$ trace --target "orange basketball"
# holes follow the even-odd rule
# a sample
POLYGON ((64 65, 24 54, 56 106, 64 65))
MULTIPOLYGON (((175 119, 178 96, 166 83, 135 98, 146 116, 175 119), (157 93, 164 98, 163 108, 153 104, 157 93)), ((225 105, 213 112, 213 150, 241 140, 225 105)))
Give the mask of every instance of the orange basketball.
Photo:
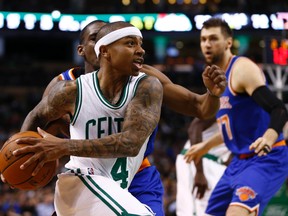
POLYGON ((46 163, 38 173, 36 176, 32 176, 32 173, 35 168, 37 164, 36 162, 23 170, 20 169, 20 165, 22 164, 33 155, 32 153, 15 156, 12 153, 13 151, 27 145, 25 144, 18 144, 14 141, 22 137, 31 137, 42 138, 37 132, 31 131, 26 131, 24 132, 20 132, 15 134, 8 139, 4 144, 0 152, 0 171, 3 176, 8 184, 13 187, 23 190, 35 190, 44 186, 48 184, 52 179, 55 175, 58 164, 58 160, 49 162, 46 163))

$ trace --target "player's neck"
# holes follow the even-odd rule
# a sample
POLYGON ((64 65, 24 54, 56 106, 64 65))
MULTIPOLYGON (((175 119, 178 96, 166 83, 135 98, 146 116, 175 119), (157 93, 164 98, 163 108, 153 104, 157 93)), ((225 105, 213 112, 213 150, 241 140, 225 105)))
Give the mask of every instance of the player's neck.
POLYGON ((96 67, 94 67, 90 64, 85 63, 85 74, 88 73, 92 72, 96 70, 98 70, 94 68, 96 67))
POLYGON ((230 53, 226 55, 225 54, 223 61, 223 65, 222 63, 221 67, 226 73, 226 71, 232 59, 233 55, 234 54, 230 53))
POLYGON ((122 76, 110 75, 114 73, 107 72, 103 71, 105 70, 104 68, 106 67, 102 67, 97 74, 98 79, 100 87, 101 90, 104 96, 110 103, 115 104, 119 101, 122 91, 126 84, 129 78, 129 76, 122 76))

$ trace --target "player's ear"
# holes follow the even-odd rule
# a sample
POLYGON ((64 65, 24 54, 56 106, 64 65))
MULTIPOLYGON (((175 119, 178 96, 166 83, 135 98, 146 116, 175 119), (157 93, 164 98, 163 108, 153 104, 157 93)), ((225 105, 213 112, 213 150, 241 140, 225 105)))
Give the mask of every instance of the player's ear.
POLYGON ((108 48, 107 46, 103 45, 101 47, 100 45, 99 51, 100 51, 99 55, 106 56, 108 56, 109 55, 108 48))
POLYGON ((82 45, 78 45, 77 47, 77 51, 79 56, 84 56, 85 52, 84 51, 84 46, 82 45))
POLYGON ((233 38, 232 37, 228 37, 227 40, 227 44, 226 49, 230 49, 232 47, 233 43, 233 38))

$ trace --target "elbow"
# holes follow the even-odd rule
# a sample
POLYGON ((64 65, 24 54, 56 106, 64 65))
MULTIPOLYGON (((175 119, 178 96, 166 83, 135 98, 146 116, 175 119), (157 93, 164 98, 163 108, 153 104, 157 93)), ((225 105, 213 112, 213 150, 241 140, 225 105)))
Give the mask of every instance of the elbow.
POLYGON ((125 157, 136 157, 139 153, 141 148, 142 147, 134 143, 132 143, 128 145, 130 147, 126 148, 126 152, 124 153, 125 157))
POLYGON ((136 157, 139 153, 140 152, 140 148, 134 148, 130 151, 130 155, 128 156, 132 157, 136 157))
POLYGON ((129 136, 129 138, 121 138, 123 139, 119 142, 122 143, 119 147, 121 148, 117 150, 116 151, 124 152, 123 153, 123 157, 134 157, 138 155, 142 146, 142 145, 144 142, 145 141, 141 142, 139 138, 138 140, 137 137, 134 137, 134 140, 132 136, 129 136), (121 151, 120 149, 121 149, 123 150, 121 151), (121 147, 122 145, 122 149, 121 147))
POLYGON ((201 113, 199 113, 199 117, 197 117, 201 120, 208 120, 214 118, 215 118, 216 115, 219 109, 220 105, 218 103, 218 106, 207 106, 202 108, 203 112, 201 113))

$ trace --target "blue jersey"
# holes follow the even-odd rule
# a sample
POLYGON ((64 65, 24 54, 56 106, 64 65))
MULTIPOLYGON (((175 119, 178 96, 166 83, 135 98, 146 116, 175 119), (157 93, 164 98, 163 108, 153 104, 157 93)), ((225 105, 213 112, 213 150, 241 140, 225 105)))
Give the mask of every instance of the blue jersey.
POLYGON ((228 85, 220 99, 220 108, 217 114, 217 121, 221 129, 224 141, 227 146, 235 155, 211 194, 206 211, 207 214, 218 216, 226 215, 227 208, 232 205, 241 206, 247 209, 251 212, 256 212, 256 215, 261 215, 268 202, 279 189, 287 178, 288 168, 288 149, 283 138, 283 134, 280 134, 270 153, 260 157, 249 150, 249 146, 257 139, 263 136, 269 125, 270 119, 269 114, 254 101, 251 96, 245 93, 240 94, 235 92, 231 87, 231 71, 234 64, 238 57, 234 56, 226 72, 226 77, 228 81, 228 85))
MULTIPOLYGON (((249 146, 258 138, 262 136, 267 129, 269 125, 270 119, 270 115, 261 107, 246 93, 236 93, 231 87, 230 78, 231 80, 231 69, 236 60, 237 60, 238 56, 234 56, 229 65, 226 72, 226 77, 228 81, 228 85, 225 90, 221 97, 220 102, 220 108, 217 114, 217 121, 221 129, 224 141, 227 146, 231 152, 237 155, 242 154, 248 154, 253 152, 249 150, 249 146)), ((277 141, 283 140, 283 134, 280 134, 277 141)))

